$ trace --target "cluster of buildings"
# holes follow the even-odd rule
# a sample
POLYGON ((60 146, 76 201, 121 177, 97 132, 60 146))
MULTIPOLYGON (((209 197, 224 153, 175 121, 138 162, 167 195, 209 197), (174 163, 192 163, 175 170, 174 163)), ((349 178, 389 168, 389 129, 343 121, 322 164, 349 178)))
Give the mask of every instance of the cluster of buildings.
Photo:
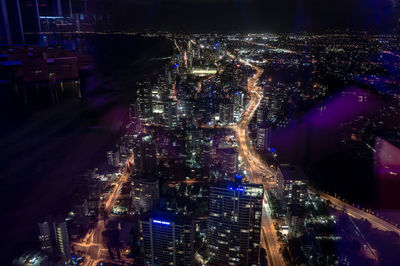
MULTIPOLYGON (((200 39, 179 44, 175 55, 167 65, 163 74, 153 83, 145 81, 137 83, 137 100, 129 109, 130 120, 125 133, 115 147, 106 153, 106 162, 103 168, 90 171, 80 179, 80 183, 71 212, 62 220, 46 220, 38 223, 41 252, 21 255, 22 260, 34 255, 53 262, 53 257, 60 258, 56 265, 77 263, 83 254, 70 250, 71 244, 84 242, 89 231, 99 223, 96 219, 105 219, 105 208, 109 198, 115 193, 120 193, 110 210, 112 219, 120 220, 121 224, 131 224, 137 233, 125 232, 124 226, 118 230, 124 235, 124 249, 134 245, 132 255, 140 265, 191 265, 196 261, 200 263, 226 263, 230 265, 258 265, 260 260, 261 213, 264 194, 263 186, 242 182, 245 172, 238 155, 234 133, 229 127, 240 118, 246 103, 246 83, 251 71, 233 62, 221 66, 217 59, 225 53, 218 43, 200 39), (121 174, 131 173, 127 182, 116 190, 121 174), (136 222, 123 221, 124 217, 130 217, 136 222), (238 77, 231 79, 228 75, 238 77), (234 212, 229 211, 234 207, 234 212)), ((110 254, 113 248, 109 246, 110 254)))
POLYGON ((196 249, 202 248, 197 245, 196 239, 199 235, 199 231, 204 230, 206 241, 202 243, 206 247, 203 251, 204 257, 197 259, 197 263, 224 263, 230 265, 259 265, 260 255, 260 238, 262 213, 262 204, 264 192, 262 185, 231 183, 230 182, 211 185, 209 189, 209 217, 206 222, 200 218, 155 211, 147 214, 139 220, 139 229, 140 251, 142 253, 141 262, 145 265, 159 264, 164 265, 192 265, 195 260, 196 249), (205 228, 201 228, 203 224, 207 224, 205 228))
MULTIPOLYGON (((322 71, 317 66, 324 60, 333 56, 336 63, 343 63, 343 49, 335 46, 323 48, 320 41, 310 37, 282 36, 254 36, 243 41, 239 36, 209 36, 193 35, 193 38, 173 38, 174 53, 155 81, 145 80, 137 83, 137 99, 129 108, 129 122, 125 133, 114 149, 106 153, 107 165, 105 173, 91 172, 82 182, 83 191, 75 204, 72 231, 77 235, 78 217, 98 217, 104 209, 104 204, 112 194, 121 174, 130 173, 127 184, 121 187, 121 193, 112 209, 113 219, 134 219, 136 236, 130 236, 134 259, 141 265, 188 265, 197 264, 259 265, 264 258, 261 251, 261 240, 263 201, 268 197, 272 198, 274 214, 279 220, 277 226, 281 239, 289 243, 294 240, 300 243, 297 249, 290 246, 288 250, 292 257, 301 252, 305 263, 318 256, 318 261, 332 257, 320 255, 321 248, 319 240, 336 240, 342 237, 319 229, 320 224, 335 223, 335 219, 320 211, 326 205, 317 197, 308 193, 308 179, 300 167, 287 164, 279 164, 273 186, 267 196, 262 185, 248 183, 243 163, 237 151, 237 140, 233 128, 234 123, 239 121, 247 103, 247 83, 254 70, 234 59, 226 56, 227 48, 238 56, 244 56, 252 63, 265 66, 271 76, 262 78, 260 84, 264 89, 263 97, 250 128, 255 137, 253 142, 255 150, 275 153, 271 143, 271 136, 274 129, 287 126, 290 119, 295 117, 299 109, 303 111, 326 95, 327 87, 323 82, 322 71), (297 75, 309 70, 315 75, 307 80, 299 80, 297 75), (293 70, 291 78, 280 78, 278 74, 283 69, 293 70), (303 53, 297 43, 312 46, 311 55, 303 53), (269 45, 262 45, 266 37, 269 45), (314 52, 323 57, 313 56, 314 52)), ((38 82, 49 87, 50 95, 57 95, 57 89, 78 81, 79 57, 70 60, 68 56, 52 57, 47 55, 55 51, 48 49, 32 50, 25 56, 30 60, 0 60, 1 66, 12 69, 15 78, 21 71, 24 80, 22 88, 29 88, 38 82), (70 72, 59 71, 62 65, 70 72)), ((45 220, 39 224, 39 236, 45 256, 25 254, 25 261, 33 257, 45 259, 56 256, 65 262, 72 259, 66 222, 45 220)), ((336 40, 336 36, 326 36, 326 42, 336 40)), ((361 44, 370 43, 375 41, 362 39, 361 44)), ((362 65, 364 71, 369 71, 371 66, 362 65)), ((13 87, 21 86, 16 78, 13 87)), ((87 233, 88 221, 84 227, 87 233)), ((347 72, 342 74, 352 76, 347 72)))
POLYGON ((245 94, 248 79, 243 75, 249 75, 250 71, 242 69, 235 64, 219 65, 218 58, 224 54, 218 41, 198 40, 178 41, 175 55, 165 69, 165 75, 161 75, 155 85, 145 82, 138 84, 138 100, 131 110, 132 128, 142 132, 135 135, 134 162, 135 173, 131 179, 132 212, 138 215, 139 262, 144 265, 191 265, 195 263, 223 263, 231 265, 259 265, 260 249, 261 216, 264 190, 262 185, 248 184, 242 182, 243 169, 236 150, 233 131, 218 128, 222 126, 229 126, 239 119, 245 107, 245 94), (206 213, 202 215, 195 209, 202 207, 201 202, 205 202, 206 213), (224 83, 229 74, 231 84, 224 83), (215 73, 209 73, 213 67, 217 67, 215 73), (231 78, 236 72, 238 79, 231 78), (208 76, 202 76, 207 71, 208 76), (170 197, 170 192, 176 196, 170 197))
POLYGON ((308 200, 308 180, 301 168, 288 164, 279 164, 276 180, 276 196, 279 200, 282 209, 285 213, 289 237, 299 237, 304 233, 306 213, 305 205, 308 200))
POLYGON ((38 223, 39 231, 39 235, 38 237, 41 243, 41 247, 43 251, 49 254, 55 254, 60 256, 62 261, 66 264, 70 262, 71 257, 69 237, 67 227, 66 221, 63 219, 54 219, 50 217, 38 223))
POLYGON ((39 234, 38 236, 41 246, 41 251, 27 251, 12 261, 12 265, 24 265, 28 266, 43 265, 47 266, 60 265, 72 265, 74 261, 71 256, 69 237, 66 221, 59 217, 48 216, 38 223, 38 230, 39 234))
MULTIPOLYGON (((139 121, 138 126, 149 125, 149 124, 175 130, 179 127, 198 127, 203 125, 211 127, 215 125, 231 125, 240 118, 245 106, 245 92, 247 85, 247 76, 249 73, 237 67, 231 68, 230 65, 224 66, 223 73, 216 73, 206 78, 199 75, 191 74, 191 70, 195 65, 206 69, 211 67, 218 67, 209 62, 217 62, 218 58, 216 54, 208 52, 204 49, 199 50, 194 48, 190 41, 187 47, 183 57, 177 50, 177 55, 165 67, 165 75, 160 75, 156 83, 151 85, 147 82, 140 83, 137 91, 138 99, 132 107, 132 115, 139 121), (235 78, 228 83, 226 80, 228 75, 232 76, 233 73, 235 78), (175 78, 179 75, 179 79, 175 78)), ((218 47, 218 51, 223 49, 218 47)))
MULTIPOLYGON (((187 175, 190 180, 202 180, 234 181, 235 177, 243 174, 240 160, 235 149, 235 137, 229 141, 229 129, 218 138, 218 127, 232 125, 240 115, 246 104, 246 90, 240 91, 240 88, 246 88, 246 80, 253 72, 233 60, 228 65, 218 61, 218 74, 214 77, 202 81, 200 86, 188 77, 179 79, 177 83, 172 83, 170 99, 177 101, 177 125, 186 129, 169 140, 174 147, 185 151, 185 160, 181 165, 191 170, 204 169, 200 175, 187 175), (215 130, 210 139, 209 130, 215 130), (202 99, 208 99, 205 106, 202 99), (180 113, 181 109, 189 112, 180 113), (204 171, 209 168, 209 172, 204 171)), ((330 50, 320 51, 322 39, 314 43, 306 42, 313 47, 306 54, 292 43, 305 42, 313 38, 298 39, 284 36, 279 38, 271 38, 271 42, 284 48, 280 49, 268 47, 255 48, 254 44, 237 45, 235 53, 251 58, 251 62, 265 66, 269 76, 263 78, 260 85, 264 87, 264 96, 255 117, 255 124, 251 126, 255 136, 253 144, 257 150, 275 152, 271 145, 271 134, 273 129, 286 127, 291 119, 296 118, 299 112, 305 112, 332 92, 328 90, 327 73, 335 73, 343 81, 355 80, 357 72, 374 71, 374 64, 357 62, 362 69, 356 68, 349 70, 332 71, 327 65, 321 65, 321 61, 326 60, 334 53, 342 53, 341 47, 330 50), (282 77, 278 75, 283 69, 291 71, 291 77, 282 77), (308 70, 313 75, 307 80, 301 79, 308 70), (317 52, 321 57, 312 55, 317 52)), ((321 227, 336 224, 337 220, 326 212, 326 206, 317 196, 308 194, 308 179, 299 166, 280 164, 277 172, 276 185, 271 194, 277 201, 279 205, 278 217, 283 217, 278 224, 280 238, 288 243, 288 249, 292 259, 302 257, 304 263, 318 263, 322 261, 346 261, 349 255, 322 254, 323 241, 346 241, 350 239, 321 227), (293 241, 299 241, 297 247, 292 245, 293 241)), ((208 212, 207 231, 203 232, 199 223, 199 234, 204 236, 207 251, 202 258, 211 261, 226 262, 233 265, 239 264, 259 248, 258 208, 263 205, 252 204, 253 200, 264 199, 256 197, 245 203, 246 208, 254 208, 253 227, 244 229, 240 225, 240 216, 247 212, 240 211, 240 204, 227 200, 223 201, 224 197, 236 198, 235 193, 239 193, 238 201, 241 201, 242 184, 234 183, 228 188, 210 185, 207 191, 201 191, 208 194, 208 212), (223 210, 233 206, 238 209, 239 215, 223 210), (257 241, 245 243, 244 239, 257 241), (248 250, 241 254, 245 246, 248 250)), ((185 76, 185 62, 178 59, 171 64, 176 76, 185 76)), ((191 213, 184 203, 181 207, 167 203, 168 209, 187 215, 191 213)), ((174 224, 174 219, 162 219, 154 217, 156 226, 164 228, 174 224)), ((374 38, 365 39, 360 37, 360 48, 375 42, 371 49, 380 49, 374 38)), ((178 196, 183 187, 184 195, 201 199, 185 186, 179 185, 178 196)), ((201 45, 215 50, 227 44, 212 45, 211 37, 201 45)), ((152 118, 145 121, 148 126, 154 126, 157 119, 152 118)), ((244 43, 232 38, 227 41, 231 47, 236 43, 244 43)), ((200 62, 197 58, 190 58, 190 67, 200 62)), ((151 265, 150 258, 163 257, 164 253, 146 257, 151 265)), ((346 55, 347 60, 354 60, 361 55, 346 55)), ((360 101, 367 101, 368 95, 359 95, 360 101)), ((331 66, 337 64, 341 57, 337 55, 331 66)), ((151 117, 151 110, 160 110, 152 107, 145 109, 151 117)), ((322 106, 316 112, 323 113, 326 107, 322 106)), ((337 37, 325 36, 327 42, 337 37)), ((393 107, 390 113, 394 115, 397 111, 393 107)), ((172 120, 165 115, 164 121, 172 120)), ((172 262, 174 252, 170 252, 172 262)), ((244 264, 252 264, 251 259, 244 264)), ((146 101, 150 105, 149 96, 146 101)), ((197 42, 201 43, 201 36, 197 42)), ((350 135, 351 140, 356 138, 350 135)))
POLYGON ((310 193, 308 189, 309 181, 300 167, 287 164, 279 164, 276 179, 276 186, 268 192, 270 204, 274 205, 272 208, 272 215, 275 217, 274 222, 278 233, 278 237, 282 242, 282 254, 284 258, 288 263, 292 263, 312 265, 320 265, 321 263, 338 264, 346 264, 350 265, 365 260, 365 257, 371 257, 375 260, 373 252, 367 251, 370 255, 360 254, 359 245, 367 247, 368 243, 357 231, 357 227, 351 218, 340 212, 332 212, 329 208, 329 202, 325 202, 320 198, 318 194, 310 193), (327 244, 333 247, 347 246, 349 249, 337 253, 334 248, 327 248, 327 244))

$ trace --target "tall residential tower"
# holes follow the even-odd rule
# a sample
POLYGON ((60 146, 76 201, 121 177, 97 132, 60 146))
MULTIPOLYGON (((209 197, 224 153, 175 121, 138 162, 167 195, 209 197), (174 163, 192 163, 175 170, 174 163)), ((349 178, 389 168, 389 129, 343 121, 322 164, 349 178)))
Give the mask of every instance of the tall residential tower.
POLYGON ((209 207, 210 216, 208 221, 207 238, 208 243, 207 250, 211 263, 226 263, 230 265, 259 265, 260 243, 260 237, 262 217, 263 185, 255 184, 220 183, 222 184, 210 186, 209 207))
POLYGON ((192 265, 194 257, 194 235, 195 229, 193 221, 185 217, 165 214, 153 214, 139 221, 139 230, 142 260, 142 265, 174 265, 187 266, 192 265))

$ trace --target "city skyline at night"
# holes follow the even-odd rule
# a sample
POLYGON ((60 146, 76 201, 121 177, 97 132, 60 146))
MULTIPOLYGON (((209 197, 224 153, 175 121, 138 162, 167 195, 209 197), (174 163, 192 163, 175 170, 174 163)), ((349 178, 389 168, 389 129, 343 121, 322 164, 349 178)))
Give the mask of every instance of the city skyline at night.
POLYGON ((399 190, 400 119, 400 60, 399 10, 397 1, 341 1, 320 3, 297 0, 274 2, 251 0, 236 1, 182 0, 143 1, 51 0, 0 0, 0 89, 1 149, 0 196, 4 205, 0 219, 3 225, 0 265, 286 265, 398 265, 400 261, 397 251, 400 245, 399 190))

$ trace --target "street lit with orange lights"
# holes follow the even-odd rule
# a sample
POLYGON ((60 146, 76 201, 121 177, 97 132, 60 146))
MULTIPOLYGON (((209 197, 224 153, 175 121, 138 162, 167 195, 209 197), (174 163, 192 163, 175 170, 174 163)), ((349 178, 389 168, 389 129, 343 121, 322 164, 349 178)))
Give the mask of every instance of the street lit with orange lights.
MULTIPOLYGON (((253 183, 260 183, 265 185, 265 177, 270 177, 275 175, 274 171, 265 166, 255 154, 254 149, 250 143, 247 131, 248 129, 248 123, 250 122, 262 99, 262 88, 256 85, 259 79, 263 73, 263 69, 251 64, 244 60, 240 59, 241 63, 253 68, 256 72, 252 77, 248 79, 248 92, 251 98, 250 98, 247 109, 242 116, 242 120, 234 127, 238 139, 239 155, 244 159, 246 167, 249 173, 249 181, 253 183)), ((261 238, 261 246, 264 247, 267 252, 268 261, 270 265, 286 265, 280 253, 280 244, 278 241, 276 231, 270 214, 268 202, 264 200, 263 216, 263 220, 261 238)), ((235 58, 234 56, 228 53, 231 58, 235 58)))
MULTIPOLYGON (((256 72, 248 81, 248 91, 250 98, 247 109, 242 115, 242 119, 238 124, 234 126, 237 135, 239 147, 239 154, 244 160, 245 165, 249 174, 249 181, 253 183, 262 183, 267 190, 269 188, 264 177, 274 177, 276 174, 274 170, 267 167, 257 156, 249 139, 248 128, 248 124, 251 120, 262 99, 262 89, 256 85, 264 70, 251 64, 247 61, 240 59, 241 63, 253 68, 256 72)), ((261 235, 261 245, 266 248, 268 261, 272 265, 286 265, 280 253, 280 245, 271 215, 271 212, 267 201, 265 198, 263 212, 263 225, 261 235)), ((386 221, 376 216, 361 209, 357 208, 334 197, 316 190, 310 188, 310 192, 319 194, 325 201, 329 200, 334 208, 345 212, 350 216, 357 219, 364 219, 369 221, 373 227, 385 231, 393 231, 400 235, 400 229, 386 221)), ((235 60, 233 55, 228 53, 228 56, 235 60)))
MULTIPOLYGON (((99 213, 99 219, 97 223, 95 228, 89 231, 83 239, 82 242, 73 242, 74 249, 83 251, 86 255, 85 265, 96 265, 101 261, 105 260, 108 255, 108 249, 104 244, 102 235, 105 230, 106 232, 106 220, 109 216, 111 212, 113 206, 116 202, 121 192, 122 187, 128 180, 131 173, 130 171, 130 167, 125 167, 123 173, 119 177, 114 187, 107 200, 104 204, 104 209, 103 213, 99 213)), ((134 155, 132 154, 130 158, 127 161, 126 166, 133 163, 133 159, 134 155)))
POLYGON ((400 229, 394 225, 393 225, 386 221, 376 216, 361 209, 355 207, 334 197, 322 192, 316 190, 312 188, 308 188, 311 193, 317 193, 320 197, 326 201, 331 201, 331 206, 337 209, 346 213, 350 216, 356 219, 361 219, 368 220, 371 224, 371 226, 377 229, 384 231, 391 231, 396 233, 400 236, 400 229))

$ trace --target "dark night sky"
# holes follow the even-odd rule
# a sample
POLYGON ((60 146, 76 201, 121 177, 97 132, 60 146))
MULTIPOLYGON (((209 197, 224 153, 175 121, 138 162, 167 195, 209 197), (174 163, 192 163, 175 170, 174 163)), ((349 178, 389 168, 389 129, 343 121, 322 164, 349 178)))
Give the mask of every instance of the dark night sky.
POLYGON ((106 0, 102 1, 88 0, 90 4, 97 3, 99 8, 112 16, 113 26, 117 29, 167 29, 189 31, 260 31, 273 31, 296 32, 302 30, 308 30, 317 31, 331 29, 344 29, 349 28, 354 29, 387 32, 392 31, 397 24, 399 11, 398 0, 279 0, 275 1, 267 0, 157 0, 153 1, 147 0, 106 0))

